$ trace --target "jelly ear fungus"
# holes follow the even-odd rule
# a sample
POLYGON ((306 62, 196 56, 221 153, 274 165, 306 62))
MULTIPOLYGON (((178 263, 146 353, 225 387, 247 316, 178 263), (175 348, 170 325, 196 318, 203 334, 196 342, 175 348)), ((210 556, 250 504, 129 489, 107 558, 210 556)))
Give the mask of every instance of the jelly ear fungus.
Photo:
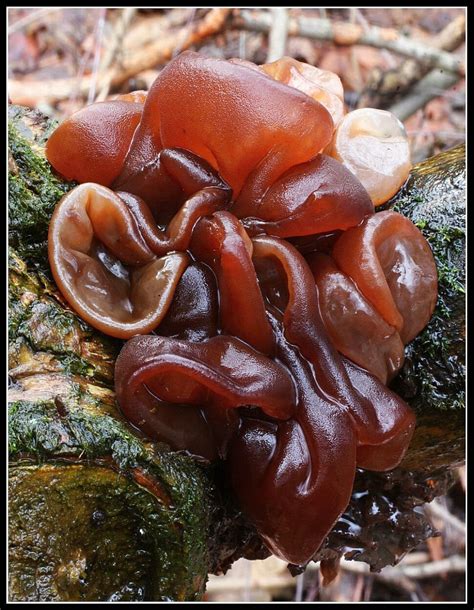
POLYGON ((88 107, 64 123, 50 139, 47 155, 57 171, 83 183, 65 196, 54 211, 49 234, 49 255, 54 278, 69 304, 90 324, 114 337, 128 339, 116 361, 115 382, 118 402, 127 419, 149 437, 207 461, 222 460, 237 500, 273 553, 298 566, 312 559, 349 502, 357 467, 382 472, 399 465, 415 427, 415 417, 404 401, 385 386, 403 363, 403 348, 429 321, 437 296, 436 270, 429 246, 412 222, 393 212, 374 213, 374 207, 399 187, 409 168, 404 137, 390 116, 362 113, 343 116, 343 92, 338 77, 288 58, 261 66, 238 60, 226 61, 187 51, 168 63, 148 92, 88 107), (371 141, 380 156, 365 173, 350 160, 366 158, 371 141), (404 152, 399 162, 388 154, 390 142, 404 152), (383 178, 377 168, 385 163, 390 175, 383 178), (66 155, 76 137, 79 146, 66 155))

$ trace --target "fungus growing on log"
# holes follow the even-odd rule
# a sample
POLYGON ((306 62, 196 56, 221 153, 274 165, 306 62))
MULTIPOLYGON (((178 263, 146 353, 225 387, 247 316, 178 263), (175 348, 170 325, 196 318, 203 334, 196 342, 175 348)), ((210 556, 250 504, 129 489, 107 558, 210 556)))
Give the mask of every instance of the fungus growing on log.
MULTIPOLYGON (((416 418, 406 403, 384 385, 403 363, 403 346, 429 322, 437 296, 436 270, 428 243, 409 220, 389 211, 375 214, 373 204, 393 194, 381 184, 384 195, 376 197, 339 159, 325 155, 336 125, 317 90, 318 72, 289 60, 259 68, 240 61, 223 61, 187 51, 169 63, 152 86, 142 107, 134 101, 115 102, 141 110, 133 135, 125 131, 112 161, 104 160, 108 187, 83 183, 61 200, 51 222, 49 248, 51 265, 58 285, 73 308, 95 327, 116 337, 129 338, 116 362, 115 381, 118 401, 126 418, 144 433, 205 460, 223 460, 236 498, 272 553, 296 565, 308 563, 349 503, 356 467, 384 472, 398 466, 412 437, 416 418), (361 322, 353 325, 340 306, 343 302, 361 322), (175 261, 169 270, 162 261, 175 261), (302 86, 300 76, 311 84, 302 86)), ((92 106, 84 110, 84 123, 70 119, 69 138, 76 128, 88 137, 87 116, 97 117, 92 106)), ((54 159, 60 127, 48 146, 48 158, 60 173, 65 173, 54 159)), ((329 79, 331 95, 341 98, 329 79)), ((373 121, 368 117, 367 131, 373 133, 373 121)), ((358 135, 365 130, 361 120, 357 124, 358 135)), ((117 120, 109 129, 121 131, 117 120)))

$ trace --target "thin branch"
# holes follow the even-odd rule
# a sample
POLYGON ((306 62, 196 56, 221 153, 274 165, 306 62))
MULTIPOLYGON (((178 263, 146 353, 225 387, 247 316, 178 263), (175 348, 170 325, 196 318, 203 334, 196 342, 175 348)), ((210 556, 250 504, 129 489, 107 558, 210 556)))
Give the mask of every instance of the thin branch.
POLYGON ((296 577, 296 584, 294 600, 296 602, 301 602, 303 601, 304 579, 304 572, 296 577))
MULTIPOLYGON (((132 7, 126 7, 122 12, 117 21, 113 30, 111 40, 107 47, 102 61, 99 70, 100 73, 106 72, 108 69, 114 62, 122 44, 124 36, 128 26, 136 13, 137 9, 132 7)), ((95 101, 102 101, 107 97, 113 76, 117 71, 117 66, 114 71, 108 71, 108 78, 105 78, 98 95, 95 101)))
MULTIPOLYGON (((364 16, 359 8, 353 8, 355 17, 364 28, 365 32, 370 28, 370 24, 364 16)), ((393 69, 396 65, 396 61, 392 54, 386 49, 382 49, 381 53, 387 63, 389 67, 393 69)))
POLYGON ((63 10, 62 7, 50 7, 46 8, 42 8, 32 12, 25 16, 19 19, 12 24, 8 26, 8 35, 12 34, 19 31, 37 21, 42 19, 43 17, 52 12, 63 10))
POLYGON ((424 506, 425 511, 426 511, 437 517, 438 517, 447 523, 464 536, 466 535, 466 529, 465 524, 454 515, 443 507, 436 499, 429 503, 424 506))
POLYGON ((466 568, 466 558, 460 555, 453 555, 453 556, 440 560, 413 566, 400 567, 400 570, 407 578, 418 579, 428 578, 441 575, 448 573, 464 573, 466 568))
MULTIPOLYGON (((410 90, 409 94, 401 100, 390 107, 389 110, 401 120, 404 121, 434 98, 439 96, 452 87, 457 83, 460 77, 455 74, 436 69, 431 71, 414 85, 410 90)), ((462 16, 452 21, 442 32, 437 39, 436 44, 446 49, 452 49, 457 47, 463 40, 465 36, 465 18, 462 16)))
MULTIPOLYGON (((464 62, 449 53, 430 47, 409 38, 403 36, 397 31, 393 29, 371 26, 365 30, 361 25, 342 22, 333 22, 327 19, 300 17, 289 17, 288 34, 295 36, 303 36, 314 39, 331 41, 338 45, 365 45, 389 50, 403 56, 414 58, 431 66, 461 75, 465 74, 464 62)), ((272 18, 269 13, 240 10, 238 24, 253 31, 270 32, 272 25, 272 18)))
POLYGON ((272 24, 269 34, 269 42, 267 58, 267 62, 273 62, 285 55, 288 32, 288 12, 286 8, 271 8, 272 24))
POLYGON ((402 121, 407 119, 433 99, 439 96, 441 92, 450 88, 456 84, 459 80, 459 75, 451 73, 447 73, 442 70, 437 69, 430 72, 418 82, 415 86, 411 88, 410 93, 404 98, 390 107, 388 110, 398 117, 402 121))
MULTIPOLYGON (((385 108, 401 99, 401 94, 408 91, 429 72, 430 68, 415 59, 405 59, 398 67, 387 70, 376 68, 371 74, 358 102, 358 107, 374 106, 381 108, 385 108)), ((465 16, 461 15, 454 19, 436 36, 430 42, 431 46, 446 51, 454 51, 465 41, 465 16)))
POLYGON ((97 85, 100 57, 102 50, 102 41, 104 32, 106 12, 108 10, 104 8, 101 11, 98 23, 97 22, 95 41, 95 50, 93 63, 92 76, 89 88, 87 101, 89 104, 93 102, 97 85))
POLYGON ((192 8, 187 10, 189 10, 188 17, 185 27, 183 27, 181 31, 182 33, 181 40, 177 43, 176 47, 173 52, 172 57, 173 58, 180 54, 183 49, 182 45, 187 38, 189 33, 192 29, 196 14, 197 8, 192 8))
MULTIPOLYGON (((133 76, 143 71, 164 63, 170 59, 176 47, 177 39, 176 33, 165 35, 153 43, 136 51, 134 55, 124 60, 123 70, 110 76, 109 70, 102 74, 98 75, 97 87, 101 88, 110 77, 110 87, 119 86, 133 76)), ((17 104, 35 105, 40 102, 47 102, 51 103, 68 98, 76 84, 76 78, 36 81, 24 81, 8 80, 9 94, 13 102, 17 104)), ((195 23, 183 45, 183 50, 215 34, 221 30, 230 11, 228 8, 213 8, 200 21, 195 23)), ((93 80, 93 75, 87 75, 82 81, 79 88, 80 95, 87 95, 93 80)))
POLYGON ((410 565, 399 564, 395 567, 387 566, 380 572, 371 573, 368 565, 361 562, 350 561, 342 559, 340 565, 341 569, 359 574, 370 574, 375 578, 383 580, 395 581, 401 576, 414 579, 421 578, 425 578, 450 572, 464 572, 466 567, 466 558, 461 555, 453 555, 445 559, 410 565))

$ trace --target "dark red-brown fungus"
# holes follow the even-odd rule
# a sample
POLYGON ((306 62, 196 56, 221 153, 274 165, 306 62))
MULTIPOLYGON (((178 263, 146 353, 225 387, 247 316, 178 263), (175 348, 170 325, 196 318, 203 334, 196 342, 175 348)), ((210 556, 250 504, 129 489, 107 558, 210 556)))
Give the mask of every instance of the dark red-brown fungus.
POLYGON ((115 374, 117 400, 126 418, 149 437, 205 460, 223 460, 237 500, 273 553, 294 564, 306 564, 316 552, 349 503, 356 467, 384 472, 400 464, 416 424, 412 411, 386 384, 403 365, 404 347, 428 323, 437 299, 437 277, 431 250, 412 222, 394 212, 375 213, 371 198, 359 180, 341 161, 326 155, 342 112, 342 90, 337 77, 287 58, 261 68, 247 62, 212 59, 187 51, 169 63, 149 90, 87 107, 63 123, 52 136, 47 147, 48 158, 59 173, 82 182, 59 202, 50 224, 49 253, 53 276, 67 301, 89 324, 113 336, 127 340, 117 360, 115 374))

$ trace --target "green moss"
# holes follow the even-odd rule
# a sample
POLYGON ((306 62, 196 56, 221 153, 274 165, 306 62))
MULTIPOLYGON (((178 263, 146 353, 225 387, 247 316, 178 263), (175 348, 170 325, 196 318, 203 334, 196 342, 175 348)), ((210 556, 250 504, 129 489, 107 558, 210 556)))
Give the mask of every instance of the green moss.
MULTIPOLYGON (((160 534, 160 558, 161 566, 159 590, 172 597, 170 592, 178 591, 174 598, 191 599, 198 598, 203 593, 209 562, 207 542, 213 489, 203 471, 188 457, 160 449, 144 442, 131 433, 123 421, 106 413, 89 402, 89 408, 84 408, 84 395, 79 393, 61 401, 41 401, 37 402, 19 401, 12 403, 9 410, 9 451, 13 462, 34 456, 37 463, 47 465, 61 458, 88 463, 103 459, 113 468, 112 463, 125 476, 131 476, 138 469, 145 483, 148 479, 160 492, 155 494, 160 501, 164 502, 164 509, 146 525, 155 527, 160 534), (166 545, 162 540, 166 530, 166 545)), ((139 488, 144 487, 139 477, 135 482, 139 488)))
POLYGON ((10 479, 10 581, 11 601, 60 601, 109 601, 180 600, 190 598, 185 574, 175 569, 182 559, 175 552, 181 548, 176 522, 170 517, 168 509, 157 498, 122 474, 94 464, 57 464, 11 468, 10 479))
POLYGON ((75 185, 63 181, 54 175, 51 167, 45 158, 41 146, 45 140, 36 138, 34 132, 26 130, 25 123, 18 121, 19 112, 12 106, 8 128, 9 148, 11 157, 8 186, 9 222, 9 242, 24 260, 31 263, 48 272, 47 259, 47 237, 49 222, 54 208, 63 195, 75 185), (19 131, 23 125, 23 134, 19 131), (36 143, 36 149, 32 144, 36 143))
POLYGON ((30 272, 15 250, 10 247, 9 258, 9 336, 10 365, 13 369, 17 366, 36 368, 47 359, 50 363, 54 360, 54 370, 80 376, 110 384, 113 382, 113 365, 121 343, 98 333, 65 306, 55 288, 46 278, 40 276, 38 272, 30 272))
POLYGON ((88 411, 83 408, 84 394, 78 391, 75 395, 71 392, 70 400, 62 398, 59 406, 53 401, 42 401, 36 402, 20 401, 11 403, 9 407, 9 452, 13 459, 18 453, 33 454, 40 460, 64 454, 96 458, 102 456, 111 456, 121 468, 137 466, 139 457, 145 458, 146 452, 141 441, 127 430, 123 422, 99 411, 88 411))

